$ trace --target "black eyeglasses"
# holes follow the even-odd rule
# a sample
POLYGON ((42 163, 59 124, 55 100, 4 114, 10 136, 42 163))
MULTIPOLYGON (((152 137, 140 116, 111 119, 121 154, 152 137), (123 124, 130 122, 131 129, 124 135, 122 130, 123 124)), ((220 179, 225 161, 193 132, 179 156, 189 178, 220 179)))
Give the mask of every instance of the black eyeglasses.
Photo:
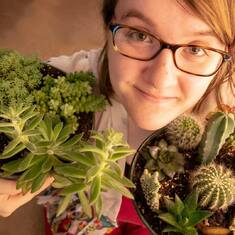
POLYGON ((231 55, 226 52, 221 50, 203 46, 187 44, 171 44, 167 43, 153 35, 149 33, 127 25, 119 24, 111 24, 109 27, 112 33, 113 39, 113 44, 114 50, 127 57, 138 60, 144 61, 148 61, 153 59, 160 54, 163 49, 170 49, 173 53, 173 57, 174 63, 177 68, 182 71, 193 75, 202 76, 210 76, 215 74, 219 70, 223 63, 228 61, 231 59, 231 55))

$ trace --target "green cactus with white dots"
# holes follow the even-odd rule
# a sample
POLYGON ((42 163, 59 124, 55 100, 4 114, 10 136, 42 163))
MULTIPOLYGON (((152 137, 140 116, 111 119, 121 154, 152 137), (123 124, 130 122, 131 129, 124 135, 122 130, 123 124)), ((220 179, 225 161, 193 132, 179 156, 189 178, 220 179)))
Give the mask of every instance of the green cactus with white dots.
POLYGON ((191 116, 181 115, 166 126, 166 138, 169 142, 170 144, 174 145, 178 148, 184 150, 188 150, 196 148, 199 143, 201 139, 202 133, 202 128, 203 130, 201 123, 195 117, 191 116))
POLYGON ((191 180, 192 188, 195 189, 199 194, 199 202, 200 206, 208 208, 212 210, 216 210, 220 209, 225 210, 234 203, 235 199, 235 178, 231 170, 222 165, 216 164, 217 163, 212 163, 208 165, 203 165, 198 169, 192 173, 192 182, 191 180))
POLYGON ((147 170, 149 169, 144 169, 144 171, 141 177, 140 178, 141 187, 143 191, 147 203, 152 211, 156 211, 157 212, 159 208, 159 200, 161 196, 158 191, 159 191, 160 187, 160 183, 158 178, 159 174, 156 170, 154 173, 151 173, 147 170))

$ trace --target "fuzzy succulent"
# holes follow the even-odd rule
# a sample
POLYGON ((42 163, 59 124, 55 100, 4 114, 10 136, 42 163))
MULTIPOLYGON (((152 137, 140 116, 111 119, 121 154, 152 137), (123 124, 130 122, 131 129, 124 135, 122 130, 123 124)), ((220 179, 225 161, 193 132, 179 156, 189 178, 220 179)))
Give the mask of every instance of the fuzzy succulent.
POLYGON ((146 201, 149 206, 153 211, 157 212, 159 208, 159 200, 161 196, 159 193, 160 186, 161 186, 158 178, 159 176, 159 174, 156 170, 155 172, 151 174, 147 169, 144 169, 144 171, 141 177, 140 178, 141 187, 143 191, 146 201))
POLYGON ((165 131, 166 129, 166 133, 165 135, 170 144, 174 145, 178 148, 184 150, 188 150, 193 149, 197 147, 201 139, 202 133, 202 127, 200 123, 195 117, 191 116, 182 115, 177 118, 167 125, 165 131))
POLYGON ((124 142, 122 133, 114 131, 113 129, 108 129, 101 133, 93 131, 91 137, 94 141, 91 143, 84 143, 72 154, 74 160, 73 164, 65 164, 55 168, 56 176, 55 174, 56 181, 52 186, 59 188, 64 188, 61 193, 64 197, 58 210, 57 215, 61 214, 67 206, 72 196, 77 193, 83 207, 85 213, 89 216, 91 216, 92 207, 93 207, 97 216, 100 216, 102 208, 102 192, 113 189, 119 192, 129 198, 134 198, 127 188, 131 187, 131 188, 135 187, 131 181, 123 175, 121 168, 117 161, 134 153, 134 150, 130 148, 128 144, 124 142), (63 186, 66 181, 66 187, 63 186))
POLYGON ((185 162, 183 154, 179 153, 177 148, 176 147, 172 145, 168 145, 166 141, 163 139, 161 139, 156 146, 152 146, 148 147, 150 156, 146 163, 145 168, 149 170, 150 172, 157 171, 159 172, 159 180, 161 180, 167 176, 171 178, 173 178, 176 172, 177 173, 183 172, 184 168, 184 164, 185 162))
POLYGON ((231 170, 227 168, 222 165, 211 163, 211 164, 204 166, 199 167, 196 171, 192 173, 191 185, 199 194, 199 203, 202 207, 206 207, 212 210, 225 209, 229 206, 234 203, 235 197, 235 178, 231 170))

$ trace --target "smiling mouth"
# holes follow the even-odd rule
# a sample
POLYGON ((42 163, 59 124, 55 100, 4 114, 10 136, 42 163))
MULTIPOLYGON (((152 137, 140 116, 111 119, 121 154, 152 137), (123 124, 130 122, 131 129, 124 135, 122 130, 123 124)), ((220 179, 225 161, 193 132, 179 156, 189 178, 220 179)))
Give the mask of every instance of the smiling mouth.
POLYGON ((150 93, 148 93, 142 90, 137 87, 134 86, 134 87, 140 95, 141 95, 145 98, 149 100, 154 102, 158 102, 162 103, 171 101, 176 100, 176 97, 163 96, 159 96, 153 95, 150 93))

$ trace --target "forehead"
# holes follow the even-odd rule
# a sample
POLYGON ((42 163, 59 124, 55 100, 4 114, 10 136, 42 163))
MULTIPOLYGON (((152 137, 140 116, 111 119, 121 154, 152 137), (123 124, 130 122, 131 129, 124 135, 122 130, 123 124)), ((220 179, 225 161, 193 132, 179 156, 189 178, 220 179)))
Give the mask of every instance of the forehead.
POLYGON ((163 38, 167 38, 169 43, 170 42, 174 43, 175 40, 184 39, 185 37, 200 36, 204 35, 211 36, 215 37, 215 36, 211 29, 205 22, 189 9, 181 4, 175 0, 119 0, 115 10, 115 16, 117 21, 121 21, 125 23, 143 24, 143 27, 147 27, 147 29, 151 29, 152 32, 156 31, 157 34, 163 38))

